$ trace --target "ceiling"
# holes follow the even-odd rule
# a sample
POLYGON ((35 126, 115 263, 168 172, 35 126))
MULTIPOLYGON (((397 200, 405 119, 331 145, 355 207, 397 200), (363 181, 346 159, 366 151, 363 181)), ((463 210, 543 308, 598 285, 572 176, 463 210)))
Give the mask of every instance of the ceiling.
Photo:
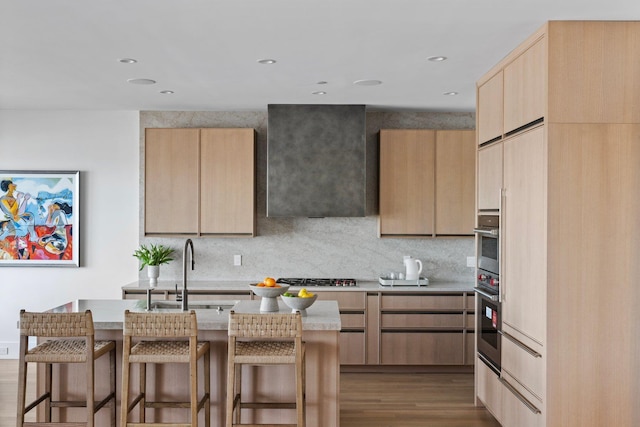
POLYGON ((364 104, 372 111, 473 111, 475 107, 475 81, 545 21, 569 19, 640 20, 640 2, 631 0, 217 0, 0 0, 0 109, 36 109, 262 111, 269 104, 364 104), (383 84, 372 86, 354 85, 354 80, 377 79, 383 84), (153 79, 157 84, 137 85, 126 82, 135 78, 153 79), (435 63, 426 58, 443 55, 449 59, 435 63), (276 64, 264 65, 256 62, 261 59, 276 59, 276 64), (128 65, 118 61, 126 57, 138 60, 128 65), (168 89, 174 94, 161 94, 168 89), (457 91, 455 96, 443 94, 457 91), (312 94, 324 90, 324 95, 312 94))

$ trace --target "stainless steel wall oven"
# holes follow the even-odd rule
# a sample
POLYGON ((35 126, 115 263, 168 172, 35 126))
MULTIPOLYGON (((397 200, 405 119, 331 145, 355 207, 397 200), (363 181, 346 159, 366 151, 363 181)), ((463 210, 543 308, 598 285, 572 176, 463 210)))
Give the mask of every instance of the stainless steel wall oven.
POLYGON ((477 270, 478 274, 476 287, 477 301, 476 311, 477 315, 476 334, 478 356, 484 363, 498 375, 500 375, 501 363, 501 309, 499 283, 500 262, 499 239, 499 217, 495 215, 480 215, 478 219, 478 226, 475 230, 477 238, 477 270))

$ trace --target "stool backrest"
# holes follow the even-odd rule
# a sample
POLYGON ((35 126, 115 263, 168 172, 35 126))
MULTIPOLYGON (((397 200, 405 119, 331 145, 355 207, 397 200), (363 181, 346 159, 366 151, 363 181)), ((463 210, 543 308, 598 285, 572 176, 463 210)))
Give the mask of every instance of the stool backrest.
POLYGON ((20 335, 25 336, 48 337, 84 337, 94 335, 94 329, 91 310, 79 313, 53 313, 47 312, 43 313, 27 312, 21 309, 20 314, 20 335))
POLYGON ((236 313, 231 310, 229 320, 228 335, 233 337, 242 338, 267 339, 298 338, 302 337, 302 321, 300 313, 276 314, 265 313, 261 314, 236 313))
POLYGON ((197 337, 198 331, 195 311, 172 313, 153 313, 131 312, 126 310, 125 315, 123 336, 148 337, 162 338, 173 337, 197 337))

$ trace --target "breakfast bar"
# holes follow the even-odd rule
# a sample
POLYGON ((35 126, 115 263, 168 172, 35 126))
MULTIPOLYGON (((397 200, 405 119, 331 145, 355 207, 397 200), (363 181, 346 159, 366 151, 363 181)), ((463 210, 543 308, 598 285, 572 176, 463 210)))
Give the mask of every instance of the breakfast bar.
MULTIPOLYGON (((307 309, 303 321, 303 339, 306 344, 306 419, 308 427, 340 426, 339 413, 339 334, 341 325, 337 301, 317 301, 307 309)), ((259 313, 260 300, 226 301, 199 301, 199 307, 211 307, 196 310, 198 324, 199 340, 209 341, 211 346, 211 426, 224 425, 226 388, 228 321, 230 307, 237 313, 259 313)), ((78 312, 91 309, 93 315, 96 340, 115 340, 117 344, 117 366, 118 378, 117 393, 118 415, 120 410, 122 338, 124 311, 145 311, 147 302, 143 300, 97 300, 76 300, 52 309, 53 312, 78 312)), ((252 370, 250 375, 243 375, 243 391, 248 391, 249 397, 257 397, 261 400, 283 401, 293 399, 295 388, 293 371, 284 366, 244 367, 252 370)), ((171 364, 150 369, 147 373, 148 384, 158 384, 149 394, 165 397, 188 395, 188 371, 185 367, 171 364)), ((247 415, 242 417, 257 423, 295 423, 295 411, 287 409, 265 411, 245 409, 247 415)), ((74 369, 63 366, 53 373, 67 379, 59 393, 68 398, 84 395, 84 378, 74 369)), ((155 420, 165 422, 184 420, 187 415, 184 409, 165 409, 155 420)), ((96 416, 96 427, 109 426, 109 417, 105 411, 100 411, 96 416)), ((101 371, 108 369, 108 363, 98 360, 96 364, 96 378, 100 378, 101 371)), ((107 392, 108 384, 97 383, 95 395, 100 396, 107 392)), ((279 312, 286 313, 292 310, 278 300, 279 312)), ((38 371, 38 388, 42 388, 44 384, 44 375, 38 371)), ((137 368, 132 370, 132 384, 138 384, 137 368)), ((71 408, 61 411, 61 421, 65 421, 68 411, 79 410, 71 408)), ((176 311, 169 308, 163 308, 156 311, 176 311)), ((155 417, 153 410, 148 410, 148 416, 155 417)))

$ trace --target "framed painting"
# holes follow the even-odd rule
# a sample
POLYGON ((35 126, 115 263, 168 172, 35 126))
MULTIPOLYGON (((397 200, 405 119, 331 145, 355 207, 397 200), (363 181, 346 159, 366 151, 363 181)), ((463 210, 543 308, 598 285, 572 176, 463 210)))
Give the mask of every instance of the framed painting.
POLYGON ((79 199, 80 171, 12 171, 0 170, 0 266, 56 266, 79 267, 80 239, 80 209, 79 199))

